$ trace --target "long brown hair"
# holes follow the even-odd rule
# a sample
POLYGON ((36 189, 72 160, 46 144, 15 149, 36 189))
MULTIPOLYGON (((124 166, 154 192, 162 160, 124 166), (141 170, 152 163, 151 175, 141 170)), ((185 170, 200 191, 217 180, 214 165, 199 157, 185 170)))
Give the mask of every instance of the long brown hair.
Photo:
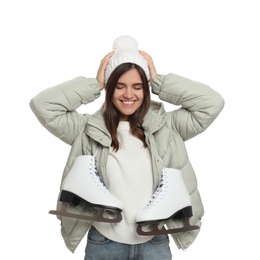
POLYGON ((121 75, 130 70, 134 68, 139 72, 143 85, 144 96, 144 100, 142 104, 135 113, 129 116, 130 130, 131 134, 136 137, 140 139, 143 143, 145 148, 147 145, 145 139, 144 132, 141 123, 150 106, 150 96, 149 83, 147 79, 146 75, 143 69, 139 66, 135 64, 131 63, 123 63, 116 68, 112 73, 109 78, 106 85, 106 91, 104 111, 104 117, 105 123, 107 128, 110 133, 112 140, 112 147, 116 152, 119 148, 119 143, 117 135, 117 129, 120 119, 120 113, 114 105, 112 101, 114 92, 117 85, 118 80, 121 76, 121 75))

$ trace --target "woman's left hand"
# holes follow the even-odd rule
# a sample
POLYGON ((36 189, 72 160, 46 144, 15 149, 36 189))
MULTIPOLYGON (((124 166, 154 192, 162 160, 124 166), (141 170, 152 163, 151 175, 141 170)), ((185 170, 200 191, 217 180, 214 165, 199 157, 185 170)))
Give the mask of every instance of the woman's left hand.
POLYGON ((140 50, 139 51, 139 52, 146 60, 148 64, 150 75, 150 82, 151 84, 153 80, 157 74, 157 73, 152 57, 145 52, 140 50))

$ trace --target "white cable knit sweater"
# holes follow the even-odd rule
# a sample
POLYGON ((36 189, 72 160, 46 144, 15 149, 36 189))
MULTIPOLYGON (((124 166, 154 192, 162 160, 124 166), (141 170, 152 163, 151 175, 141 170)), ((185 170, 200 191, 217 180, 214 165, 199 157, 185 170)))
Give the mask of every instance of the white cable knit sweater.
POLYGON ((120 149, 116 152, 110 150, 107 165, 107 171, 109 183, 108 186, 110 192, 123 202, 123 218, 121 222, 115 224, 96 222, 93 225, 101 234, 114 241, 127 244, 136 244, 146 242, 152 238, 151 236, 139 236, 136 231, 136 225, 135 221, 136 213, 147 204, 152 195, 152 184, 153 186, 152 173, 151 158, 149 150, 143 147, 143 143, 137 138, 131 135, 129 122, 124 121, 120 121, 118 128, 118 137, 120 144, 120 149))

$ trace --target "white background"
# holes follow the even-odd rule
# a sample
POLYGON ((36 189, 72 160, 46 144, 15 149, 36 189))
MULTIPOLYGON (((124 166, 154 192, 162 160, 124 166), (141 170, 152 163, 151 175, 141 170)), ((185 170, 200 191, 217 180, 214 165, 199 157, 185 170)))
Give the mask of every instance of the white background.
MULTIPOLYGON (((111 49, 113 40, 121 34, 130 34, 139 41, 139 48, 147 52, 153 57, 158 73, 163 74, 171 72, 208 84, 222 94, 226 102, 224 110, 213 124, 205 133, 187 142, 190 159, 197 174, 199 186, 205 209, 201 231, 193 245, 185 252, 177 249, 172 240, 171 244, 173 259, 246 259, 260 259, 259 246, 259 162, 259 120, 258 105, 260 45, 259 34, 260 17, 258 1, 248 0, 178 0, 127 0, 90 0, 46 0, 42 1, 32 0, 0 1, 0 39, 1 151, 1 200, 0 259, 83 259, 86 240, 86 236, 75 253, 71 254, 66 248, 60 234, 59 222, 53 215, 49 215, 48 211, 55 208, 61 176, 70 147, 48 133, 35 118, 28 105, 30 99, 42 90, 78 76, 95 77, 100 61, 111 49)), ((96 103, 88 108, 88 112, 97 110, 103 101, 103 96, 96 103)))

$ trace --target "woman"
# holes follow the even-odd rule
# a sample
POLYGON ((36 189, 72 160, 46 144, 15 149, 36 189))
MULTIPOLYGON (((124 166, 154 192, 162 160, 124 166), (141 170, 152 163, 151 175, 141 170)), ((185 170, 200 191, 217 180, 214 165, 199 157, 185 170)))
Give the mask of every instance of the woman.
MULTIPOLYGON (((121 222, 117 223, 88 222, 76 219, 60 217, 62 228, 62 234, 67 247, 73 252, 84 236, 88 231, 88 238, 85 259, 171 259, 168 235, 144 236, 137 234, 135 217, 140 210, 145 207, 160 181, 163 167, 180 169, 189 192, 194 216, 190 220, 191 224, 201 225, 200 221, 203 214, 203 208, 197 187, 195 174, 189 161, 184 142, 189 139, 203 132, 211 124, 221 111, 224 105, 223 98, 216 92, 207 86, 173 74, 163 75, 158 75, 151 57, 144 52, 138 50, 136 40, 129 36, 121 36, 116 39, 113 46, 114 51, 105 56, 101 62, 96 78, 77 78, 50 89, 44 91, 31 100, 30 104, 33 111, 39 120, 51 133, 72 146, 71 151, 63 175, 63 180, 68 173, 76 157, 83 154, 95 155, 97 170, 104 183, 111 193, 123 203, 123 218, 121 222), (77 113, 76 109, 82 104, 88 104, 98 98, 104 88, 106 92, 104 106, 93 115, 77 113), (150 96, 150 87, 153 94, 158 95, 161 100, 182 107, 169 113, 165 111, 162 103, 151 101, 150 96)), ((184 249, 188 248, 197 236, 199 230, 172 234, 177 247, 184 249)), ((172 229, 181 226, 180 222, 170 219, 165 223, 168 228, 172 229)), ((62 204, 58 202, 58 209, 62 204)))

